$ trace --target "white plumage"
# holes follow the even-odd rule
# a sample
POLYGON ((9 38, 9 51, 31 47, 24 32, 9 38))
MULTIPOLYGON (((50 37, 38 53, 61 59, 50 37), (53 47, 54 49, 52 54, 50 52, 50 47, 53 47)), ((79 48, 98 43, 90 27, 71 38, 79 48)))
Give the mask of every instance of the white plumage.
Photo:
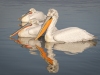
MULTIPOLYGON (((49 20, 47 19, 51 20, 52 18, 52 20, 49 26, 45 35, 45 40, 48 42, 71 42, 86 41, 95 39, 94 35, 91 34, 87 32, 87 31, 77 27, 71 27, 59 30, 58 30, 54 32, 53 29, 55 26, 59 16, 58 17, 58 13, 57 10, 53 9, 49 9, 47 16, 48 16, 46 21, 49 20)), ((41 32, 43 31, 43 27, 46 29, 45 26, 46 28, 46 22, 45 23, 40 32, 41 32)), ((35 38, 38 39, 38 38, 39 37, 35 38)))
POLYGON ((46 15, 42 12, 41 11, 37 11, 33 8, 31 8, 28 13, 27 13, 23 15, 22 16, 19 20, 21 20, 23 22, 29 22, 29 20, 34 18, 40 21, 41 22, 42 22, 46 19, 46 15))
POLYGON ((57 41, 72 42, 83 41, 85 41, 91 40, 95 37, 93 35, 84 30, 77 27, 70 27, 65 29, 59 30, 55 33, 54 34, 54 39, 57 41), (62 39, 62 37, 63 37, 63 38, 62 39))
POLYGON ((36 37, 38 33, 41 28, 41 25, 37 19, 34 19, 30 20, 30 22, 32 25, 21 30, 18 34, 19 37, 36 37))
MULTIPOLYGON (((38 34, 42 26, 42 22, 41 24, 37 19, 32 19, 28 22, 32 25, 21 30, 18 34, 19 37, 36 37, 38 34)), ((56 26, 53 31, 56 31, 57 30, 56 26)))

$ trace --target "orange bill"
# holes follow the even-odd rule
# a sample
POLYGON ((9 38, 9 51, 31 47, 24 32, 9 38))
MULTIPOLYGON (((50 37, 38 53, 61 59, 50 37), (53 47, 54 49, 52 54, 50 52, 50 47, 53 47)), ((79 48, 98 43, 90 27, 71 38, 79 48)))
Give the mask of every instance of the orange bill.
POLYGON ((26 25, 21 28, 15 32, 11 35, 9 36, 11 37, 15 36, 17 34, 23 29, 27 27, 31 26, 31 24, 27 25, 26 25))
POLYGON ((43 35, 43 34, 47 29, 51 23, 52 22, 52 18, 51 17, 47 17, 46 21, 44 22, 43 26, 39 32, 36 38, 35 39, 35 40, 39 40, 37 39, 43 35))

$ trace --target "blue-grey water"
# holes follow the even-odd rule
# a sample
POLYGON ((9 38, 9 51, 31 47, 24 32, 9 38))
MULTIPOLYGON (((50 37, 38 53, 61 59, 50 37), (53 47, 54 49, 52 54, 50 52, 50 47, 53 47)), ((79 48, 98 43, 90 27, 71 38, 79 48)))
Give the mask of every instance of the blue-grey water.
POLYGON ((0 75, 45 75, 49 75, 53 74, 58 75, 100 75, 100 29, 100 0, 0 0, 0 75), (48 43, 44 42, 43 36, 40 40, 36 41, 30 38, 19 38, 16 36, 15 35, 14 39, 10 39, 9 36, 18 29, 21 28, 17 25, 21 23, 18 20, 18 19, 21 15, 26 13, 32 7, 39 11, 41 11, 45 13, 46 14, 50 8, 54 8, 58 11, 59 15, 59 18, 56 26, 59 30, 60 29, 68 27, 79 27, 86 30, 92 34, 94 34, 98 39, 97 41, 93 42, 94 41, 85 42, 70 44, 58 44, 48 43), (50 65, 45 58, 43 58, 40 51, 36 48, 35 44, 39 45, 38 46, 43 48, 46 55, 48 57, 52 60, 53 60, 53 65, 50 65))

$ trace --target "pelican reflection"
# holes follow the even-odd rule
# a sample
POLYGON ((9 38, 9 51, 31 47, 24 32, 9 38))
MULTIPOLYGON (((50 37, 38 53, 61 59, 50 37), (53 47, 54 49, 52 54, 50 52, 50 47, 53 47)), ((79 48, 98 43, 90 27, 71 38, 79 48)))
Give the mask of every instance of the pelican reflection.
POLYGON ((53 50, 56 50, 61 51, 69 55, 74 55, 80 53, 81 53, 88 48, 96 45, 96 41, 86 41, 88 42, 84 42, 70 43, 56 43, 46 42, 45 45, 46 50, 47 48, 48 57, 52 59, 53 61, 53 65, 49 64, 47 68, 50 73, 57 73, 59 69, 59 64, 57 60, 55 58, 56 54, 53 53, 53 50))
POLYGON ((58 51, 62 51, 66 54, 70 55, 74 55, 80 53, 81 53, 88 48, 95 46, 96 46, 97 42, 95 41, 85 41, 87 42, 82 42, 68 43, 48 43, 48 46, 52 47, 53 49, 58 51))
MULTIPOLYGON (((29 49, 30 54, 36 55, 37 53, 35 52, 35 50, 39 50, 41 56, 46 62, 48 64, 47 69, 50 73, 57 73, 59 69, 59 64, 58 64, 58 61, 55 59, 55 54, 53 53, 53 50, 51 49, 52 47, 50 48, 49 47, 46 47, 47 44, 49 43, 46 43, 44 41, 43 37, 40 40, 34 40, 34 38, 22 38, 20 37, 17 40, 13 38, 9 38, 18 44, 20 44, 22 48, 23 47, 23 48, 26 48, 29 49), (43 46, 43 44, 41 44, 41 42, 45 43, 45 48, 47 49, 47 52, 44 51, 44 47, 43 48, 41 46, 43 46)), ((50 45, 50 44, 49 44, 50 45)))
POLYGON ((43 37, 39 40, 34 40, 34 38, 18 38, 17 40, 13 39, 11 39, 15 41, 13 42, 15 42, 22 45, 22 47, 29 49, 30 54, 36 54, 35 50, 38 50, 39 51, 41 56, 46 62, 48 64, 47 69, 50 73, 57 73, 59 70, 59 61, 58 63, 57 59, 55 59, 56 54, 53 52, 54 50, 64 52, 66 54, 70 55, 74 55, 80 53, 81 53, 85 50, 88 50, 86 49, 94 46, 96 46, 97 42, 95 41, 80 42, 72 43, 56 43, 46 42, 44 41, 44 37, 43 37), (44 45, 46 47, 43 47, 43 43, 44 45), (47 51, 44 50, 45 48, 46 50, 47 51))
POLYGON ((30 54, 36 55, 38 53, 35 52, 37 49, 35 45, 36 44, 41 47, 41 39, 43 39, 43 37, 39 40, 35 41, 37 40, 34 40, 34 38, 26 38, 18 37, 18 39, 17 40, 13 38, 9 38, 18 44, 20 44, 22 48, 30 49, 29 50, 30 54))
POLYGON ((50 43, 46 42, 45 45, 46 50, 47 48, 48 57, 52 59, 53 60, 53 64, 52 65, 50 64, 48 65, 47 70, 51 73, 57 73, 59 70, 59 64, 57 60, 58 59, 55 59, 56 54, 54 54, 53 49, 53 44, 55 43, 50 43))

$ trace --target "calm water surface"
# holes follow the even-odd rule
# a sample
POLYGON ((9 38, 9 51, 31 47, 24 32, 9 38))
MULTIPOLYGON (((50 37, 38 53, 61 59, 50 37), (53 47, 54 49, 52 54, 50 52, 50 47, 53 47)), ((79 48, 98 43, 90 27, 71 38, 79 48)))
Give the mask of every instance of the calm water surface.
POLYGON ((100 40, 99 42, 100 36, 100 0, 53 0, 0 0, 0 12, 1 10, 0 17, 0 75, 47 75, 55 74, 56 75, 100 75, 100 40), (66 27, 70 27, 74 26, 75 27, 79 27, 86 30, 91 33, 98 37, 97 43, 96 41, 73 43, 62 43, 58 44, 52 43, 45 43, 43 37, 39 39, 41 40, 35 41, 31 38, 18 38, 16 35, 14 38, 10 39, 9 36, 11 34, 21 27, 17 25, 21 23, 18 20, 19 17, 26 12, 33 7, 37 10, 42 11, 46 14, 49 8, 55 8, 59 13, 59 18, 56 26, 57 26, 58 29, 61 29, 66 27), (42 49, 39 48, 41 47, 42 49))

